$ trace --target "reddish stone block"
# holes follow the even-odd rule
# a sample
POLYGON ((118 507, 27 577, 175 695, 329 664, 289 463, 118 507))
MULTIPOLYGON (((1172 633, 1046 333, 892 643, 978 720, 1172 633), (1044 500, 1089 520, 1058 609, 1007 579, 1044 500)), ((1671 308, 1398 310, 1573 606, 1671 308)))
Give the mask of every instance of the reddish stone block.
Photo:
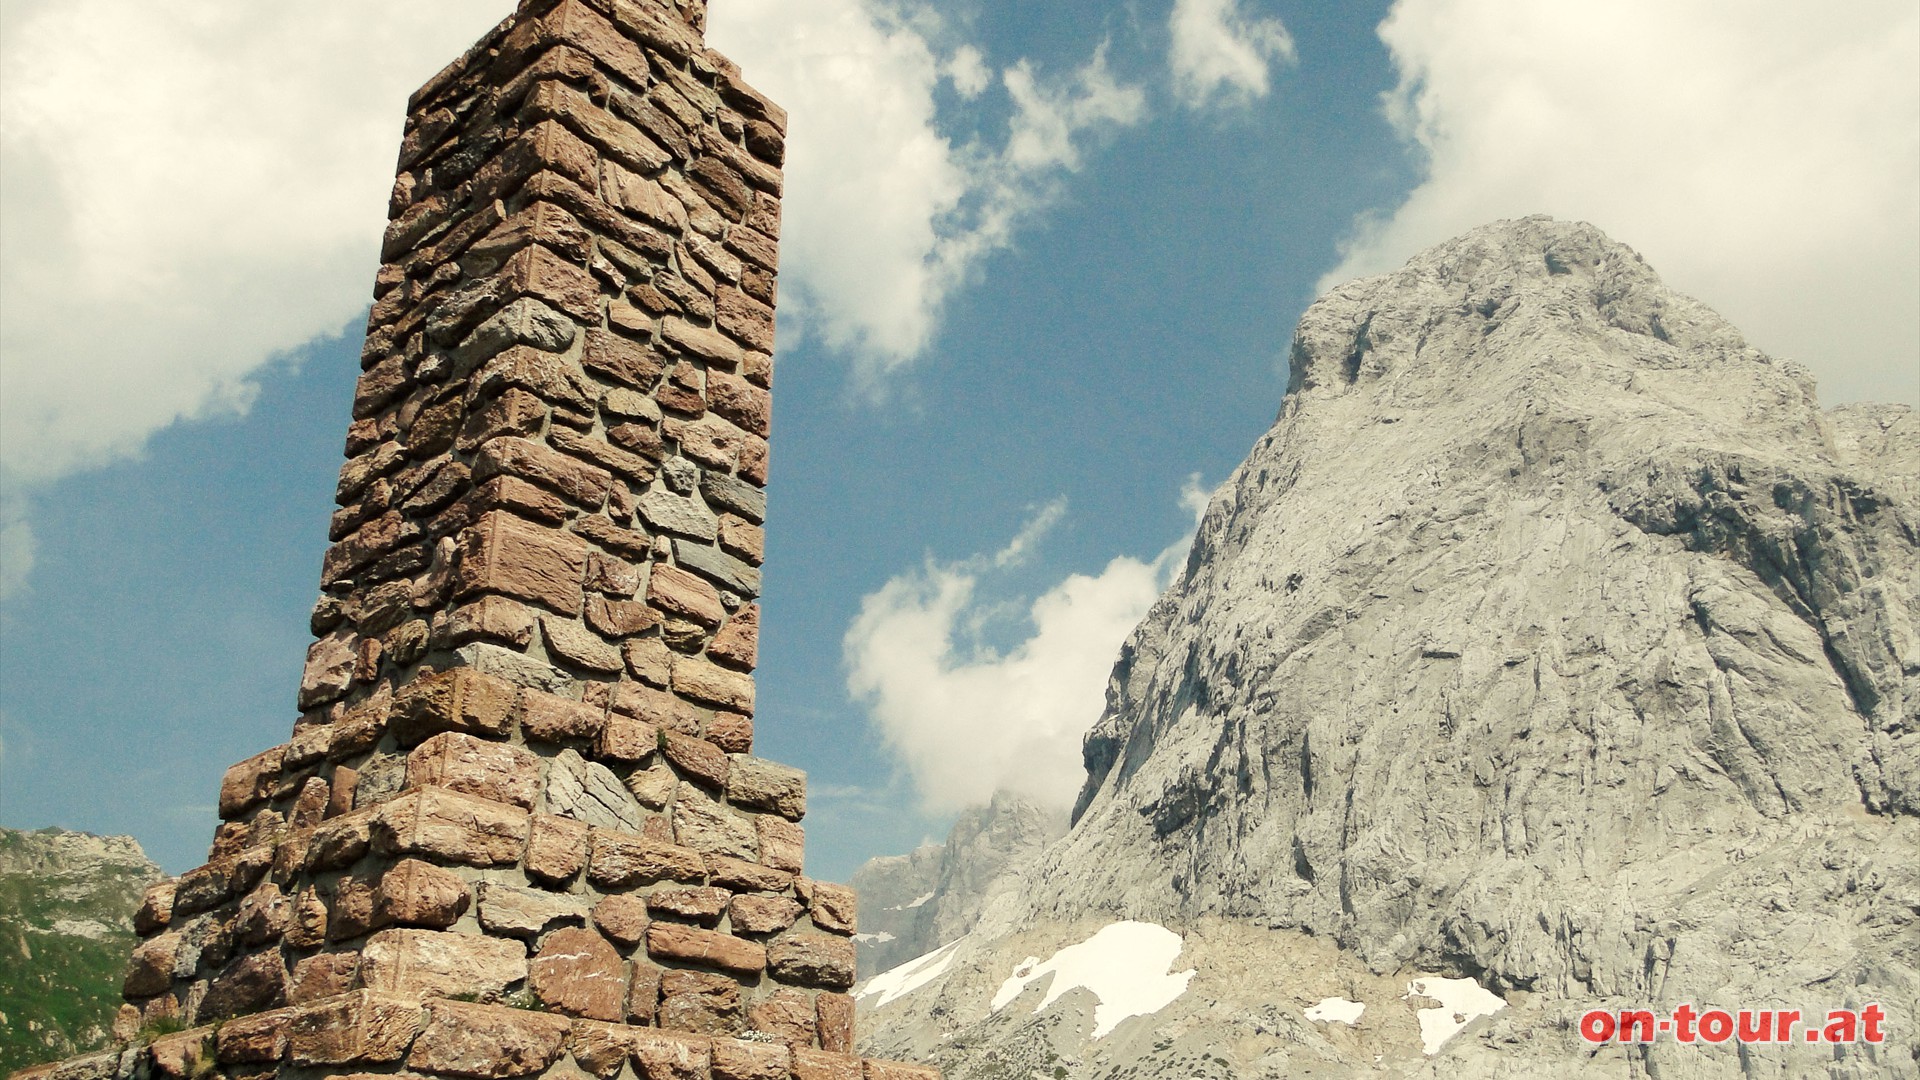
POLYGON ((498 511, 490 511, 462 535, 461 557, 456 578, 456 592, 462 598, 492 592, 536 603, 565 614, 578 614, 583 607, 586 543, 571 533, 546 529, 498 511))
POLYGON ((407 1067, 421 1071, 490 1080, 534 1074, 555 1063, 564 1048, 571 1028, 567 1018, 527 1010, 452 1001, 434 1001, 428 1007, 429 1019, 406 1057, 407 1067))
POLYGON ((391 855, 411 854, 470 866, 496 866, 517 863, 526 848, 530 815, 522 809, 440 789, 430 788, 404 795, 377 808, 372 840, 379 853, 391 855))
POLYGON ((714 412, 752 434, 764 437, 770 432, 771 407, 770 394, 739 376, 726 372, 712 372, 707 381, 708 406, 714 412))
POLYGON ((535 395, 520 387, 508 387, 479 409, 470 413, 456 445, 461 452, 471 452, 497 436, 535 436, 544 425, 549 407, 535 395))
POLYGON ((539 951, 529 966, 529 984, 540 1001, 556 1011, 570 1015, 614 1022, 624 1018, 627 993, 626 964, 610 944, 593 929, 570 927, 552 931, 541 942, 539 951))
POLYGON ((794 1050, 812 1048, 815 1042, 816 1024, 815 1008, 809 995, 796 990, 780 988, 752 1007, 748 1019, 749 1028, 767 1035, 794 1050))
POLYGON ((658 729, 644 721, 615 712, 609 715, 596 747, 597 754, 602 759, 629 764, 635 764, 645 760, 654 753, 659 744, 660 736, 658 729))
POLYGON ((465 668, 456 668, 416 679, 399 690, 391 708, 391 728, 402 747, 411 747, 440 732, 453 731, 494 739, 505 739, 511 731, 511 720, 519 689, 511 682, 465 668))
POLYGON ((716 1039, 713 1044, 712 1069, 713 1080, 788 1080, 791 1052, 785 1045, 752 1042, 736 1039, 716 1039))
POLYGON ((247 808, 267 797, 278 783, 285 747, 280 745, 231 766, 223 778, 219 800, 219 812, 222 819, 231 820, 238 817, 247 808))
POLYGON ((363 990, 292 1009, 287 1027, 289 1063, 300 1067, 397 1062, 405 1055, 420 1027, 422 1012, 419 1003, 363 990))
POLYGON ((708 645, 707 656, 717 662, 744 672, 751 672, 757 661, 757 641, 759 625, 759 610, 757 605, 747 605, 740 608, 708 645))
POLYGON ((409 929, 390 929, 374 935, 363 948, 360 974, 364 985, 371 990, 413 997, 435 997, 471 994, 497 999, 507 986, 528 977, 526 947, 519 941, 471 934, 409 929))
POLYGON ((649 921, 646 898, 633 894, 615 894, 602 898, 592 909, 592 921, 605 936, 624 948, 631 948, 642 940, 649 921))
POLYGON ((465 880, 451 871, 414 859, 404 859, 388 869, 381 877, 375 893, 375 919, 378 924, 446 929, 454 924, 471 904, 471 893, 465 880))
POLYGON ((760 860, 770 867, 798 874, 802 868, 804 848, 804 829, 798 824, 775 815, 756 815, 755 822, 758 831, 760 860))
POLYGON ((747 435, 743 440, 739 448, 737 475, 756 487, 764 487, 767 481, 769 464, 770 448, 767 440, 747 435))
POLYGON ((595 514, 577 518, 568 525, 572 531, 602 547, 637 560, 646 558, 651 549, 652 539, 646 532, 616 526, 603 516, 595 514))
POLYGON ((331 788, 328 781, 317 776, 311 776, 304 781, 289 813, 288 826, 297 829, 311 828, 325 818, 326 810, 331 798, 331 788))
POLYGON ((693 707, 670 694, 632 683, 621 683, 615 687, 612 703, 614 711, 645 721, 664 731, 695 735, 701 731, 701 716, 693 707))
POLYGON ((705 734, 706 739, 727 753, 745 753, 751 751, 754 729, 752 719, 742 714, 721 711, 715 713, 707 726, 705 734))
POLYGON ((648 927, 646 943, 649 955, 657 959, 673 960, 713 967, 743 975, 756 975, 766 967, 767 951, 765 947, 734 936, 683 925, 656 922, 648 927))
POLYGON ((853 1053, 856 1009, 854 999, 846 994, 822 993, 815 998, 820 1048, 837 1053, 853 1053))
POLYGON ((653 1023, 659 999, 661 968, 643 957, 636 957, 631 964, 631 983, 629 992, 627 1022, 634 1024, 649 1025, 653 1023))
POLYGON ((732 931, 737 934, 765 935, 779 932, 791 926, 804 909, 800 903, 789 897, 773 895, 746 895, 735 897, 729 905, 728 915, 732 931))
POLYGON ((739 1031, 742 1023, 742 1001, 739 983, 730 977, 710 972, 682 970, 668 970, 661 975, 660 1003, 656 1016, 657 1026, 667 1029, 725 1036, 739 1031))
POLYGON ((710 742, 669 730, 665 735, 664 751, 667 759, 689 778, 717 791, 725 787, 731 766, 728 756, 710 742))
POLYGON ((598 596, 588 597, 586 608, 586 622, 597 632, 609 638, 626 638, 642 633, 660 625, 662 617, 656 609, 645 603, 633 600, 611 600, 598 596))
POLYGON ((538 691, 524 691, 520 726, 527 737, 551 743, 561 743, 569 741, 591 741, 597 738, 606 722, 605 710, 587 704, 538 691))
POLYGON ((666 612, 685 617, 709 629, 720 626, 726 615, 717 590, 702 578, 673 566, 657 563, 651 570, 647 594, 649 602, 666 612))
POLYGON ((801 878, 796 881, 798 894, 810 907, 810 919, 820 929, 840 934, 851 935, 857 932, 857 898, 854 890, 848 886, 801 878))
POLYGON ((242 1064, 268 1064, 278 1062, 286 1053, 288 1041, 286 1027, 293 1014, 292 1009, 279 1009, 233 1019, 219 1026, 215 1032, 216 1060, 223 1065, 242 1064))
POLYGON ((606 470, 584 462, 531 439, 501 435, 481 447, 474 461, 472 476, 476 482, 503 475, 514 476, 556 492, 578 506, 593 510, 603 504, 612 485, 612 478, 606 470))
POLYGON ((369 848, 372 825, 378 809, 372 808, 327 820, 315 829, 308 844, 307 869, 317 871, 345 868, 358 861, 369 848))
POLYGON ((161 934, 137 945, 133 951, 128 972, 123 981, 123 994, 128 1000, 148 997, 171 990, 176 959, 185 940, 179 930, 161 934))
POLYGON ((339 879, 334 888, 327 923, 327 938, 333 941, 347 940, 366 934, 376 927, 374 883, 357 876, 347 876, 339 879))
POLYGON ((706 1080, 710 1077, 712 1040, 704 1036, 659 1030, 643 1030, 637 1038, 632 1060, 639 1080, 706 1080))
POLYGON ((716 326, 750 349, 766 352, 772 350, 775 330, 775 314, 772 308, 732 286, 722 286, 716 294, 716 326))
POLYGON ((530 642, 535 620, 532 611, 523 605, 501 596, 484 596, 476 601, 457 608, 448 616, 447 630, 451 644, 460 645, 475 641, 489 641, 523 649, 530 642))
POLYGON ((856 978, 855 946, 849 938, 819 934, 794 934, 773 943, 767 948, 768 970, 777 980, 798 985, 835 990, 847 990, 853 986, 856 978))
POLYGON ((271 881, 262 884, 241 901, 235 914, 233 928, 236 938, 245 945, 258 946, 277 939, 283 935, 291 919, 293 902, 271 881))
POLYGON ((581 359, 582 365, 588 372, 614 383, 642 390, 650 390, 665 370, 661 360, 651 349, 607 330, 588 330, 581 359))
POLYGON ((406 781, 408 788, 441 788, 519 807, 531 808, 539 795, 540 765, 537 756, 521 747, 478 739, 460 732, 442 732, 417 745, 406 758, 406 781))
POLYGON ((528 874, 536 880, 550 884, 560 884, 571 878, 585 866, 587 858, 588 828, 586 824, 570 818, 542 814, 532 817, 524 867, 528 874))
POLYGON ((683 657, 675 661, 672 674, 672 685, 675 690, 694 701, 751 715, 754 710, 754 684, 751 676, 726 669, 696 657, 683 657))
MULTIPOLYGON (((169 1080, 187 1080, 211 1071, 216 1059, 215 1035, 213 1027, 201 1027, 156 1038, 148 1048, 148 1054, 156 1074, 169 1080)), ((114 1075, 110 1069, 107 1076, 114 1075)))
POLYGON ((637 1031, 624 1025, 577 1019, 572 1024, 566 1049, 581 1068, 603 1080, 610 1080, 619 1073, 636 1046, 637 1031))
POLYGON ((734 470, 740 460, 741 448, 750 436, 716 415, 692 421, 683 421, 676 418, 668 418, 663 425, 663 431, 668 437, 677 441, 683 453, 694 460, 713 469, 725 472, 734 470))
POLYGON ((303 889, 294 903, 291 919, 283 935, 286 942, 296 948, 305 949, 319 947, 325 940, 329 915, 328 907, 316 888, 310 885, 303 889))
POLYGON ((351 629, 341 629, 318 640, 309 646, 297 700, 298 708, 304 710, 336 700, 346 693, 351 684, 354 665, 356 661, 355 637, 351 629))
POLYGON ((710 883, 740 892, 783 892, 791 886, 794 876, 792 872, 727 856, 708 854, 706 860, 710 883))
MULTIPOLYGON (((564 428, 554 428, 548 436, 555 447, 576 458, 591 462, 596 466, 634 483, 644 485, 652 482, 658 472, 653 455, 644 455, 620 448, 605 440, 575 433, 564 428)), ((617 492, 625 493, 627 489, 617 481, 609 491, 610 496, 617 492)))
POLYGON ((135 931, 143 936, 152 934, 166 927, 170 923, 176 883, 171 878, 148 886, 143 895, 141 905, 134 917, 135 931))
POLYGON ((800 770, 774 762, 745 755, 733 755, 730 760, 726 789, 728 801, 745 808, 772 811, 790 820, 799 820, 805 813, 805 774, 800 770))
POLYGON ((357 952, 321 953, 302 959, 295 964, 288 996, 290 1004, 300 1005, 318 1001, 352 990, 357 984, 360 957, 357 952))
POLYGON ((593 827, 590 831, 589 881, 603 888, 616 888, 665 880, 699 884, 705 880, 705 862, 698 851, 645 837, 593 827))
POLYGON ((856 1056, 819 1050, 794 1048, 791 1066, 793 1080, 863 1080, 862 1060, 856 1056))
POLYGON ((174 905, 175 916, 190 915, 209 910, 226 902, 232 894, 232 855, 228 855, 183 874, 177 881, 174 905))
POLYGON ((656 916, 666 916, 684 919, 709 928, 716 926, 733 895, 725 889, 708 887, 657 890, 648 896, 646 901, 649 912, 656 916))

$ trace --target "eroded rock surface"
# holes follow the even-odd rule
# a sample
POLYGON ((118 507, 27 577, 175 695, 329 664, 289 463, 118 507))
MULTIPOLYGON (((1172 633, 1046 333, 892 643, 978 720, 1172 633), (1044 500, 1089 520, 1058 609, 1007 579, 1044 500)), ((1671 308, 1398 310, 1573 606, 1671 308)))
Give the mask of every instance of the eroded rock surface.
MULTIPOLYGON (((1760 352, 1704 305, 1669 290, 1636 254, 1587 225, 1531 218, 1488 225, 1422 254, 1398 272, 1342 285, 1308 309, 1293 340, 1290 387, 1278 419, 1208 508, 1184 573, 1125 645, 1085 754, 1089 774, 1070 833, 1027 875, 1027 926, 1103 918, 1269 930, 1273 950, 1330 941, 1355 978, 1472 977, 1515 1005, 1447 1043, 1445 1076, 1568 1075, 1576 1062, 1625 1076, 1916 1076, 1913 1023, 1877 1052, 1656 1045, 1589 1056, 1571 1026, 1585 1008, 1668 1007, 1681 1001, 1836 1008, 1876 1001, 1910 1018, 1920 1005, 1920 420, 1905 406, 1861 405, 1822 411, 1804 370, 1760 352)), ((965 1026, 1011 1023, 944 982, 904 999, 875 1045, 945 1025, 948 1076, 993 1076, 1021 1043, 965 1026)), ((1365 1019, 1352 1037, 1269 1023, 1261 1040, 1331 1046, 1314 1075, 1357 1075, 1375 1066, 1365 1019)), ((1203 969, 1195 987, 1221 987, 1195 1020, 1219 1048, 1254 1036, 1253 1002, 1203 969)), ((1284 1075, 1272 1058, 1247 1050, 1227 1075, 1284 1075)), ((1017 962, 976 941, 963 950, 992 965, 1017 962)), ((1083 1054, 1066 1075, 1101 1075, 1083 1054)), ((1437 1066, 1416 1051, 1408 1075, 1437 1066)))

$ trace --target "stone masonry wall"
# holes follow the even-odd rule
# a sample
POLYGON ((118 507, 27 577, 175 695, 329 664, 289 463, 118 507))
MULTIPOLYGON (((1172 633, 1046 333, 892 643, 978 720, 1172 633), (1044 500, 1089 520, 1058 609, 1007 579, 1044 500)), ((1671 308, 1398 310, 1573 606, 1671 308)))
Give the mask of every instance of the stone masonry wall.
POLYGON ((193 1029, 123 1052, 36 1070, 68 1080, 155 1075, 393 1072, 500 1078, 563 1069, 609 1077, 919 1078, 936 1072, 853 1057, 854 894, 802 875, 804 775, 751 755, 784 115, 704 45, 702 0, 526 0, 517 13, 412 97, 327 552, 292 739, 228 770, 208 864, 151 890, 140 913, 119 1032, 193 1029))

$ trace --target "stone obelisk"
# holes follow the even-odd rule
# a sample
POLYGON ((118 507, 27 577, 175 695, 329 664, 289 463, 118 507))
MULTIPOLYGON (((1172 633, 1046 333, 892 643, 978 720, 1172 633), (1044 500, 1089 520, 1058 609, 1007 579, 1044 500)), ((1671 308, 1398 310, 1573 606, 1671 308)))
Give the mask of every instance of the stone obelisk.
POLYGON ((926 1080, 938 1072, 853 1055, 854 895, 802 875, 804 775, 751 754, 785 114, 704 44, 705 0, 531 0, 412 96, 324 566, 292 738, 228 770, 209 863, 151 891, 142 907, 116 1050, 27 1071, 61 1080, 381 1074, 483 1078, 544 1075, 731 1080, 926 1080))

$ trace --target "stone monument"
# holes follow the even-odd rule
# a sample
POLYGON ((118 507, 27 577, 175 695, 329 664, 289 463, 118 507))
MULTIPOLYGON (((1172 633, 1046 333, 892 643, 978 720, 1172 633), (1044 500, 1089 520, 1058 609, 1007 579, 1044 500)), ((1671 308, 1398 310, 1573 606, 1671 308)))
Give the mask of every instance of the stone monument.
POLYGON ((752 755, 784 115, 703 42, 705 0, 525 0, 518 11, 412 96, 368 330, 292 738, 228 770, 209 862, 146 895, 118 1027, 122 1048, 20 1074, 64 1080, 376 1074, 486 1078, 544 1075, 667 1080, 937 1080, 938 1071, 854 1056, 854 894, 802 874, 804 774, 752 755))

